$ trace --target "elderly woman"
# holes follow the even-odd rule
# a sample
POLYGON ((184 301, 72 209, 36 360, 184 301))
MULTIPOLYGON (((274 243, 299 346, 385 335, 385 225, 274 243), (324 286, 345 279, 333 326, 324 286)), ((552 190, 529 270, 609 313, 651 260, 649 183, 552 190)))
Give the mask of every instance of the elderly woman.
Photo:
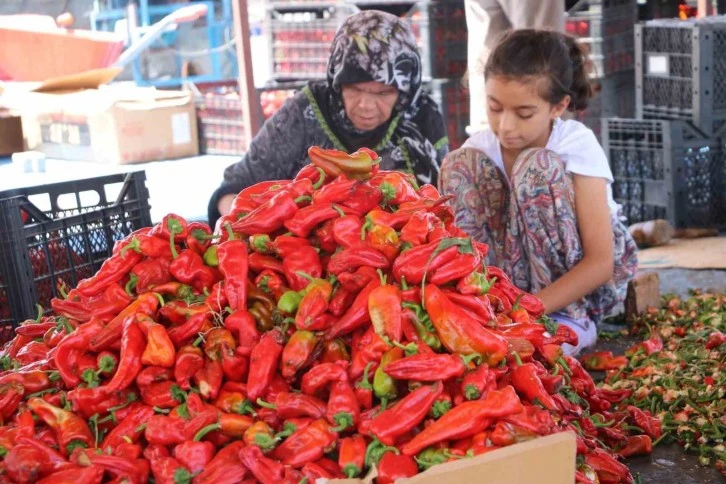
POLYGON ((381 168, 412 172, 420 183, 436 184, 440 162, 449 150, 443 119, 436 103, 421 90, 422 76, 421 60, 414 37, 408 25, 397 17, 380 11, 365 11, 350 16, 338 31, 332 43, 325 81, 312 82, 285 103, 275 115, 267 121, 251 143, 249 150, 242 160, 226 169, 223 184, 214 194, 209 205, 209 222, 213 226, 219 216, 229 212, 232 199, 243 188, 265 180, 290 179, 308 162, 307 149, 312 145, 352 152, 364 146, 373 149, 381 156, 381 168))

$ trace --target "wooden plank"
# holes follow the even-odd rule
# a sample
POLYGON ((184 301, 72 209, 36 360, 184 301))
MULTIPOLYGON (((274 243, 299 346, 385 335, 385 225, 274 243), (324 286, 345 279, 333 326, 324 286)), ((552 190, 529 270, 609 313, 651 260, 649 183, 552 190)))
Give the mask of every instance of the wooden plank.
POLYGON ((260 127, 259 104, 256 94, 253 77, 250 42, 250 34, 247 5, 247 0, 232 0, 233 12, 233 22, 238 68, 238 80, 241 102, 242 113, 241 113, 245 131, 245 137, 248 145, 260 127))

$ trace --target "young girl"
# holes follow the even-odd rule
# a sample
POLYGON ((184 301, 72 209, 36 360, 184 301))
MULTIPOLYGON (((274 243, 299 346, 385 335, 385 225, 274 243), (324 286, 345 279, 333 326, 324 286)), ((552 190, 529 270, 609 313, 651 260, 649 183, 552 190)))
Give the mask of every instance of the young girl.
POLYGON ((618 216, 618 205, 614 202, 610 185, 613 179, 606 156, 591 130, 576 121, 559 119, 566 112, 583 110, 592 94, 587 72, 588 58, 571 37, 556 32, 529 30, 513 31, 506 35, 492 52, 485 67, 486 97, 489 128, 474 135, 458 150, 452 152, 444 159, 439 178, 441 194, 453 195, 457 224, 475 238, 490 246, 487 263, 504 268, 516 285, 537 295, 552 318, 575 329, 580 341, 576 348, 565 348, 572 355, 596 342, 596 324, 624 298, 627 283, 637 270, 637 248, 618 216))

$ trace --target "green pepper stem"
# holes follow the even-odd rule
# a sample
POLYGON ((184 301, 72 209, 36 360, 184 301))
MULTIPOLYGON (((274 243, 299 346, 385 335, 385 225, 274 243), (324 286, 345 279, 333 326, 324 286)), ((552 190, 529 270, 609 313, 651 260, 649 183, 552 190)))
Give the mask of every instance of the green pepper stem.
POLYGON ((338 213, 340 217, 344 217, 346 215, 344 211, 337 205, 336 204, 332 204, 332 208, 338 213))
POLYGON ((294 201, 296 204, 305 201, 312 201, 312 197, 306 195, 302 195, 304 196, 297 197, 294 201))
POLYGON ((44 312, 42 305, 38 304, 36 304, 36 306, 38 313, 36 319, 33 321, 36 323, 40 323, 44 312))
POLYGON ((316 166, 317 171, 318 171, 320 176, 318 180, 318 181, 313 184, 313 189, 316 190, 318 189, 324 184, 326 177, 325 171, 321 168, 316 166))
POLYGON ((194 436, 193 441, 198 442, 203 438, 209 433, 220 429, 221 425, 219 423, 215 423, 206 426, 199 430, 194 436))
POLYGON ((261 398, 257 398, 256 402, 258 406, 270 409, 277 409, 277 407, 275 404, 269 403, 265 401, 261 398))
POLYGON ((237 238, 234 233, 231 223, 227 222, 225 225, 225 229, 228 235, 228 240, 234 240, 237 238))

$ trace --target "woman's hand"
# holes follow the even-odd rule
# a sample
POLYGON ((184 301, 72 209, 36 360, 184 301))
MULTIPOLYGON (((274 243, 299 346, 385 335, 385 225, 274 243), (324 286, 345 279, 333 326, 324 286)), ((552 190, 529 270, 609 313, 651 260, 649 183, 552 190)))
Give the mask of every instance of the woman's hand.
POLYGON ((236 196, 235 194, 229 194, 221 197, 217 205, 218 210, 222 217, 223 216, 227 215, 231 212, 232 204, 236 196))
POLYGON ((597 177, 574 175, 575 208, 577 219, 577 226, 583 249, 583 258, 571 270, 542 290, 537 295, 545 305, 547 313, 554 312, 589 294, 612 278, 614 265, 613 233, 610 211, 607 200, 607 180, 597 177))

